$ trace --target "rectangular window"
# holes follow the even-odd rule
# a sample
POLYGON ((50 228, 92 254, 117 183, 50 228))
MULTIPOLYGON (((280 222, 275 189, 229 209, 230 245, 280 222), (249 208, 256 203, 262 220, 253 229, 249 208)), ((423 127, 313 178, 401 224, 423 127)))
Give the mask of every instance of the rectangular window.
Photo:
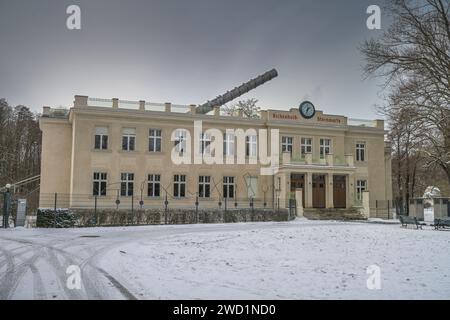
POLYGON ((186 130, 185 130, 180 129, 175 131, 175 139, 174 143, 176 152, 178 152, 181 157, 186 151, 186 144, 187 134, 186 130))
POLYGON ((150 129, 149 132, 149 151, 152 152, 161 152, 161 148, 162 132, 160 129, 150 129))
POLYGON ((357 142, 356 145, 356 161, 365 161, 365 154, 366 146, 365 142, 357 142))
POLYGON ((233 134, 226 133, 224 134, 223 151, 225 156, 234 156, 235 150, 235 135, 233 134))
POLYGON ((250 176, 245 177, 246 183, 248 198, 256 198, 258 195, 258 177, 250 176))
POLYGON ((106 196, 107 178, 107 173, 101 172, 94 172, 93 177, 93 195, 96 196, 106 196))
POLYGON ((95 130, 95 137, 94 148, 98 150, 104 150, 108 149, 108 128, 106 127, 96 127, 95 130))
POLYGON ((160 197, 160 186, 161 176, 158 174, 149 174, 148 177, 148 197, 160 197))
POLYGON ((210 196, 210 176, 199 176, 199 190, 198 188, 200 198, 209 198, 210 196))
POLYGON ((210 134, 200 133, 200 142, 199 151, 201 155, 210 155, 210 148, 211 140, 211 136, 210 134))
POLYGON ((174 175, 174 197, 185 197, 186 193, 186 175, 174 175))
POLYGON ((250 136, 246 136, 246 156, 249 157, 256 157, 257 155, 257 136, 255 135, 248 135, 250 136))
POLYGON ((312 153, 312 138, 301 138, 301 155, 303 156, 307 153, 312 153))
POLYGON ((235 192, 235 190, 234 177, 228 176, 224 176, 223 179, 223 197, 226 198, 234 198, 235 192))
POLYGON ((121 196, 133 196, 134 176, 134 174, 132 173, 121 173, 121 196))
POLYGON ((134 151, 135 149, 136 130, 132 128, 124 128, 122 134, 122 150, 127 151, 134 151))
POLYGON ((362 193, 367 190, 367 181, 365 180, 357 180, 356 184, 356 188, 357 200, 361 201, 362 199, 362 193))
POLYGON ((323 138, 321 138, 320 141, 320 158, 322 159, 326 157, 324 156, 331 153, 331 139, 323 138))
POLYGON ((290 152, 292 155, 293 138, 291 137, 284 137, 283 135, 282 140, 282 152, 290 152))

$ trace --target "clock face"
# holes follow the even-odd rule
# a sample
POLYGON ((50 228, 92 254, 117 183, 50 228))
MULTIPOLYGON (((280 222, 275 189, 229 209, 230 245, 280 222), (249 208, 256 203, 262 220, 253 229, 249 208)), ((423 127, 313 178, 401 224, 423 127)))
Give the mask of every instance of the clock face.
POLYGON ((315 114, 315 108, 314 106, 311 102, 307 101, 306 101, 301 103, 299 109, 300 113, 304 118, 308 119, 312 118, 315 114))

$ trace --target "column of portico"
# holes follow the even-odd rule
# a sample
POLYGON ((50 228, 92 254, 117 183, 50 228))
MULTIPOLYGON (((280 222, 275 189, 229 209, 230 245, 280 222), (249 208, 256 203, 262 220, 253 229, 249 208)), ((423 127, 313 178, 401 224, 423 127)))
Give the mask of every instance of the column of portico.
MULTIPOLYGON (((355 205, 355 174, 356 173, 352 172, 347 175, 346 179, 346 183, 347 207, 351 207, 351 206, 355 205)), ((345 154, 345 156, 346 162, 348 167, 354 167, 354 158, 353 154, 345 154)))
POLYGON ((308 208, 312 208, 313 204, 313 200, 312 181, 312 172, 307 172, 305 175, 305 207, 308 208))
POLYGON ((351 207, 351 206, 355 205, 355 175, 354 173, 350 173, 347 177, 346 181, 347 187, 347 207, 351 207))
POLYGON ((334 188, 333 185, 333 174, 332 172, 328 172, 325 177, 325 181, 326 203, 326 208, 334 208, 333 193, 334 188))
MULTIPOLYGON (((312 208, 313 206, 313 198, 312 181, 312 177, 313 173, 311 172, 306 172, 305 175, 305 187, 304 185, 305 191, 305 208, 312 208)), ((305 156, 305 162, 308 166, 312 164, 312 154, 310 153, 306 153, 305 156)))

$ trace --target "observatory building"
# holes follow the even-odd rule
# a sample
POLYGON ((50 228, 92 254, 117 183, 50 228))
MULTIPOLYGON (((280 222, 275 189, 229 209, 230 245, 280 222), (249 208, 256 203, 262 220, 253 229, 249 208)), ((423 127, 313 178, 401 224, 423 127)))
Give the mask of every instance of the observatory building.
MULTIPOLYGON (((348 208, 360 205, 363 192, 369 190, 371 200, 392 200, 390 145, 384 141, 385 132, 383 120, 366 121, 349 119, 345 116, 325 114, 308 102, 289 110, 262 110, 257 118, 246 118, 242 114, 224 115, 219 106, 223 103, 214 100, 200 106, 192 105, 184 106, 167 103, 158 104, 141 101, 126 101, 75 96, 73 107, 67 111, 44 107, 40 123, 42 134, 42 159, 40 197, 40 208, 53 208, 55 196, 58 198, 58 207, 85 208, 96 206, 103 208, 136 208, 163 207, 166 200, 170 207, 193 207, 197 200, 202 207, 214 207, 225 202, 228 207, 246 205, 251 201, 257 206, 286 207, 297 189, 301 189, 303 207, 308 208, 348 208), (242 129, 248 133, 245 138, 245 163, 221 164, 175 164, 172 158, 172 150, 180 151, 180 140, 184 140, 183 129, 194 137, 194 121, 201 121, 203 130, 214 128, 224 133, 223 152, 228 158, 235 158, 236 138, 226 134, 226 129, 242 129), (273 175, 261 175, 261 162, 252 163, 251 158, 258 158, 259 137, 251 133, 252 131, 279 129, 279 167, 273 175)), ((212 139, 202 133, 198 150, 205 153, 212 139)), ((230 99, 244 92, 229 91, 230 99)))

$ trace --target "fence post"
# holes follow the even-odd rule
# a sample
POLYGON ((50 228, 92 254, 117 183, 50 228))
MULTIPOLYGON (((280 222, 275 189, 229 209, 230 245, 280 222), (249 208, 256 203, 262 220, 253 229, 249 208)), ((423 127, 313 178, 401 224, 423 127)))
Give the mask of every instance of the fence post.
POLYGON ((390 202, 391 201, 387 200, 387 206, 388 220, 390 219, 390 202))
POLYGON ((56 219, 57 203, 57 193, 55 193, 54 198, 54 228, 56 228, 56 219))
POLYGON ((292 208, 292 203, 291 199, 289 199, 288 206, 288 221, 290 221, 290 217, 292 208))
POLYGON ((264 203, 263 201, 263 206, 265 209, 267 204, 266 201, 266 192, 264 192, 264 201, 263 199, 264 203))
POLYGON ((225 214, 227 211, 227 197, 225 197, 224 200, 224 204, 225 214))
POLYGON ((199 221, 198 210, 199 203, 198 199, 198 195, 196 195, 195 208, 196 206, 196 223, 200 222, 199 221))
POLYGON ((166 191, 164 204, 165 206, 165 223, 167 226, 167 218, 168 202, 167 197, 167 193, 166 191))
POLYGON ((97 196, 95 196, 94 199, 94 213, 96 221, 97 226, 98 225, 98 221, 97 210, 97 196))
POLYGON ((134 207, 134 192, 131 197, 131 224, 133 224, 134 207))
POLYGON ((378 217, 378 200, 375 200, 375 204, 376 214, 377 219, 378 217))

